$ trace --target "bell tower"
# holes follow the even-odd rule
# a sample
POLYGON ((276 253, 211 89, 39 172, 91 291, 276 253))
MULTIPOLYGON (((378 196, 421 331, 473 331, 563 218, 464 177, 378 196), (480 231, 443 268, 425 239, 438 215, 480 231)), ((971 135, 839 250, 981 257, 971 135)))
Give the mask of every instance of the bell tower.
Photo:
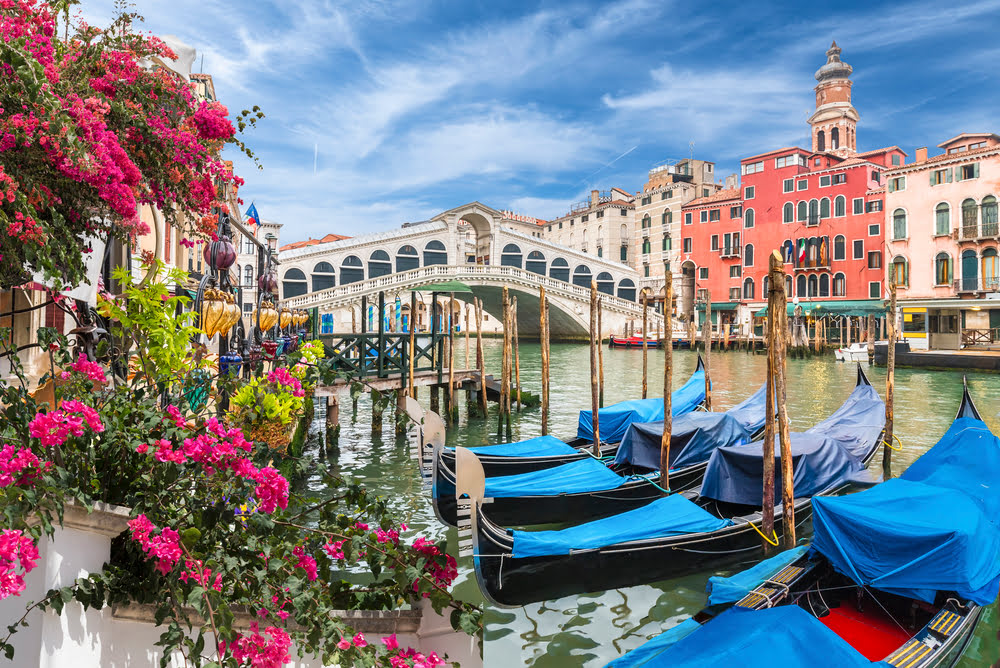
POLYGON ((840 59, 841 50, 834 40, 827 52, 827 62, 814 74, 818 83, 815 88, 816 96, 816 111, 807 119, 812 129, 812 151, 817 152, 828 152, 842 157, 846 157, 856 153, 856 125, 860 118, 858 113, 851 103, 851 92, 852 82, 849 78, 854 68, 840 59))

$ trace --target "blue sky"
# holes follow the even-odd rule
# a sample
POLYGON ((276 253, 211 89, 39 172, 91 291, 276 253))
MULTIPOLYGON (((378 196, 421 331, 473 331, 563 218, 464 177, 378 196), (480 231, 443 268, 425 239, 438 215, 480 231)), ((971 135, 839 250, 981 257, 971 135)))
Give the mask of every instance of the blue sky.
MULTIPOLYGON (((145 0, 135 3, 151 33, 175 35, 196 48, 204 71, 213 74, 219 99, 235 111, 258 104, 268 117, 245 137, 263 164, 262 171, 235 155, 246 203, 253 199, 263 217, 284 223, 282 243, 332 233, 357 235, 420 220, 473 200, 543 218, 558 217, 593 188, 639 190, 650 166, 691 155, 716 162, 718 177, 738 170, 739 157, 789 145, 808 145, 807 117, 814 107, 813 77, 832 38, 843 48, 842 58, 854 67, 854 102, 860 113, 859 151, 897 144, 912 156, 914 147, 937 144, 962 131, 1000 131, 996 62, 1000 62, 1000 0, 964 3, 921 0, 888 3, 860 2, 702 3, 636 0, 606 3, 386 0, 322 1, 145 0)), ((83 0, 83 17, 99 25, 110 16, 112 0, 83 0)))

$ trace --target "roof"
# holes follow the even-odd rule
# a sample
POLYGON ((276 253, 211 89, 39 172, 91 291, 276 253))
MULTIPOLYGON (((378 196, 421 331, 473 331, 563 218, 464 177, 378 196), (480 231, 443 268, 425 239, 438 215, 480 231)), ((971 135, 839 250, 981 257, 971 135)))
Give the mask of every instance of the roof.
POLYGON ((739 189, 723 189, 709 196, 695 199, 683 205, 682 209, 695 206, 701 206, 734 199, 739 200, 741 194, 739 189))
POLYGON ((863 158, 869 156, 871 156, 883 154, 893 150, 896 150, 900 152, 904 155, 909 156, 897 146, 893 145, 893 146, 886 147, 859 153, 856 153, 854 157, 863 158))
POLYGON ((279 251, 282 251, 331 242, 352 238, 349 236, 333 234, 329 234, 320 239, 314 239, 310 238, 303 241, 294 242, 284 245, 279 248, 279 251))
POLYGON ((969 150, 958 153, 945 153, 935 156, 929 157, 923 161, 910 163, 890 168, 886 171, 893 173, 915 167, 921 167, 939 162, 950 160, 961 160, 973 155, 978 155, 991 152, 1000 152, 1000 146, 995 145, 977 149, 969 150))
POLYGON ((743 162, 751 160, 789 151, 801 151, 811 155, 813 151, 793 146, 774 150, 740 159, 743 162))
POLYGON ((961 139, 985 137, 989 138, 990 137, 1000 140, 1000 135, 993 133, 962 133, 942 143, 937 145, 940 148, 944 148, 950 144, 961 139))

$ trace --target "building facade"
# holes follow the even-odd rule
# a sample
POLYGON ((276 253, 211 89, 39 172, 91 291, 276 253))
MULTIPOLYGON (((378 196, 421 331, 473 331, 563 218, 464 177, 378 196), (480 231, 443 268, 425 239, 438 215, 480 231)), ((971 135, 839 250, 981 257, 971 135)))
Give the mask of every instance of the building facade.
MULTIPOLYGON (((715 313, 725 310, 724 321, 733 324, 737 315, 735 306, 744 300, 742 276, 742 248, 743 218, 741 193, 739 188, 729 188, 690 201, 682 207, 680 239, 678 253, 679 261, 673 264, 680 269, 680 281, 675 286, 675 292, 678 296, 678 314, 689 320, 694 312, 696 301, 701 302, 711 299, 715 313)), ((713 323, 719 323, 719 316, 714 316, 713 323)), ((754 299, 752 292, 747 298, 754 299)))
POLYGON ((634 267, 633 254, 630 244, 635 208, 632 195, 621 188, 613 188, 609 191, 592 190, 589 199, 574 204, 567 214, 548 221, 537 221, 537 228, 542 234, 541 238, 579 252, 596 256, 610 262, 618 262, 634 267))
POLYGON ((925 147, 916 150, 915 162, 888 170, 885 215, 888 265, 887 278, 895 282, 903 316, 902 331, 912 348, 941 350, 993 343, 1000 339, 1000 281, 998 202, 1000 194, 1000 136, 992 133, 963 133, 938 145, 943 153, 929 158, 925 147))

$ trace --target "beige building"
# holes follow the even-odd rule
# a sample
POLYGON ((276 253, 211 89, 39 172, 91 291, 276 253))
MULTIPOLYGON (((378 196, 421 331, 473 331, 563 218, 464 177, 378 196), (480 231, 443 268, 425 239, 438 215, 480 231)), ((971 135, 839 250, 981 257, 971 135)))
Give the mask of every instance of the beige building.
POLYGON ((631 247, 634 207, 633 198, 625 189, 613 188, 609 191, 592 190, 589 199, 574 204, 567 214, 549 221, 540 221, 538 226, 541 230, 541 239, 612 262, 635 266, 632 260, 634 253, 631 247))

